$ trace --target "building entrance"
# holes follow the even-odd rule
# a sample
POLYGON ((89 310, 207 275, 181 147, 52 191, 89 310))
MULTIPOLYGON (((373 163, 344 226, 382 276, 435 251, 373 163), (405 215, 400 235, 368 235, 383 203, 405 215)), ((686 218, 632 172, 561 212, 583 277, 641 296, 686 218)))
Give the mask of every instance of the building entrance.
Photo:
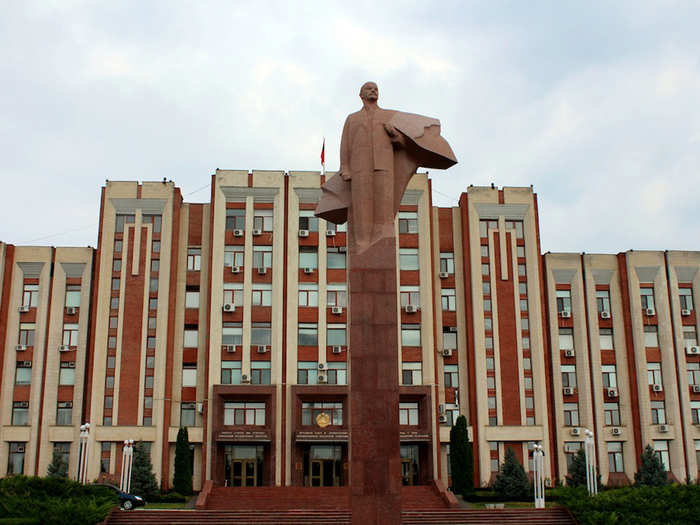
POLYGON ((304 454, 304 485, 314 487, 330 487, 343 485, 342 466, 342 446, 338 445, 310 445, 304 454))
POLYGON ((419 445, 401 445, 401 462, 402 484, 405 485, 415 485, 419 483, 419 467, 420 463, 419 456, 419 445))
POLYGON ((225 486, 244 487, 250 487, 261 486, 263 483, 263 471, 264 449, 263 445, 237 445, 233 446, 226 446, 225 451, 225 486))

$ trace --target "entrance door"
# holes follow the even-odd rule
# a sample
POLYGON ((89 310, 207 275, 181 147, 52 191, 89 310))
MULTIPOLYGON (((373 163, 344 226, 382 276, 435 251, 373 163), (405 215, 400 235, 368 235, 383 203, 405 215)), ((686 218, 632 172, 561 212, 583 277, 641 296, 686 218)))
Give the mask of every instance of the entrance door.
POLYGON ((342 485, 342 445, 310 445, 304 453, 304 485, 314 487, 330 487, 342 485))
POLYGON ((401 461, 402 481, 403 485, 415 485, 419 483, 419 466, 420 462, 419 457, 419 449, 418 445, 401 445, 401 461))
POLYGON ((339 476, 336 475, 336 461, 326 459, 320 460, 312 459, 310 462, 310 485, 313 487, 326 487, 339 486, 339 476))
POLYGON ((241 487, 253 487, 258 485, 257 481, 258 463, 256 459, 234 459, 232 462, 232 486, 241 487))
POLYGON ((255 487, 263 485, 264 445, 226 445, 224 456, 225 462, 225 484, 228 486, 245 487, 255 487))

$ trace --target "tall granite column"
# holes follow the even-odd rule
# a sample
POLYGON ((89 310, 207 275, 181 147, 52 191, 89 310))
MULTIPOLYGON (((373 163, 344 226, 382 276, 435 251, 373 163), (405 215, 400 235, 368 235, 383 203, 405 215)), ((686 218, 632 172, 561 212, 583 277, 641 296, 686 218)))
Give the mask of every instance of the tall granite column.
POLYGON ((381 240, 359 255, 355 251, 354 242, 349 242, 349 347, 350 369, 350 475, 352 523, 360 525, 401 525, 401 481, 400 458, 398 357, 396 238, 392 236, 381 240))

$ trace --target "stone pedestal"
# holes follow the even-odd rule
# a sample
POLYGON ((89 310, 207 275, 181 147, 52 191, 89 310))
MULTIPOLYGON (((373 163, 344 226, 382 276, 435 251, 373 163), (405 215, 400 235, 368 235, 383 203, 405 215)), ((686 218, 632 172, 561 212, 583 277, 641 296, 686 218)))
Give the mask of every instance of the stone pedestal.
POLYGON ((391 237, 374 244, 361 254, 354 253, 353 243, 349 242, 349 318, 350 398, 350 474, 352 523, 358 525, 401 525, 401 473, 400 460, 398 359, 396 238, 391 237))

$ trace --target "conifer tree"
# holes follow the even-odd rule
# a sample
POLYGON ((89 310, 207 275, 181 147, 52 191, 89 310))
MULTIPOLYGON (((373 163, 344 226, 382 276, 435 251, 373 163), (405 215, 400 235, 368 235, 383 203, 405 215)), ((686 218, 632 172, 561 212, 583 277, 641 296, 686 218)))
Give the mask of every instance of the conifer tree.
POLYGON ((133 456, 131 486, 131 493, 142 497, 147 501, 153 501, 157 499, 159 494, 159 489, 152 468, 150 457, 146 452, 145 447, 143 442, 139 442, 133 445, 133 456))
POLYGON ((63 455, 58 450, 54 449, 53 453, 52 460, 48 467, 48 477, 67 478, 68 476, 68 464, 65 459, 63 455))
POLYGON ((641 456, 641 466, 635 474, 635 485, 639 486, 643 485, 652 486, 662 486, 669 483, 667 474, 660 458, 651 446, 647 444, 641 456))
POLYGON ((454 493, 463 495, 471 493, 473 489, 473 465, 472 446, 468 439, 468 431, 467 422, 465 416, 460 415, 455 424, 450 431, 450 458, 452 489, 454 493))
POLYGON ((190 445, 188 437, 188 432, 186 427, 181 427, 178 432, 175 453, 174 466, 173 489, 178 493, 184 495, 188 495, 192 494, 192 463, 190 445))
POLYGON ((493 485, 493 489, 503 497, 508 500, 522 500, 528 497, 531 491, 529 481, 522 465, 518 460, 512 448, 507 446, 504 461, 493 485))

